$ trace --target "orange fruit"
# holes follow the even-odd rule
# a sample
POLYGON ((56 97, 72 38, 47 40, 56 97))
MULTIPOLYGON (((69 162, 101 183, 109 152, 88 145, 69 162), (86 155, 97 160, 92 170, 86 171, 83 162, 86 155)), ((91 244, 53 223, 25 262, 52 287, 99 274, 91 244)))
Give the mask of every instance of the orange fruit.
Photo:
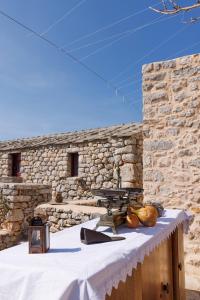
POLYGON ((151 213, 157 217, 158 217, 158 211, 156 207, 152 205, 145 205, 145 209, 147 206, 149 213, 151 213))
POLYGON ((137 216, 138 217, 140 222, 145 226, 150 227, 155 226, 157 219, 158 213, 156 208, 152 206, 149 205, 134 211, 134 212, 137 216))
POLYGON ((126 217, 126 225, 130 228, 137 228, 139 225, 139 218, 134 214, 128 214, 126 217))

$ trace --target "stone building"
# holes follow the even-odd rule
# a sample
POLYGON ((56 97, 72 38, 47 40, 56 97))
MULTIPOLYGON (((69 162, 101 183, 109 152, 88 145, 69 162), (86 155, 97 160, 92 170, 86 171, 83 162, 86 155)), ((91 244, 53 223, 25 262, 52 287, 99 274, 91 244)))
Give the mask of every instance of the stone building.
POLYGON ((143 171, 144 197, 145 200, 158 199, 163 202, 166 207, 184 208, 195 214, 195 219, 190 229, 190 233, 185 238, 187 286, 193 289, 200 290, 199 270, 200 264, 200 198, 200 54, 180 58, 173 60, 148 64, 143 67, 143 89, 144 111, 144 122, 143 126, 144 134, 144 151, 143 161, 144 167, 143 171))
POLYGON ((12 176, 16 178, 21 178, 24 183, 44 184, 52 186, 52 194, 53 200, 63 200, 65 202, 75 199, 87 199, 91 197, 91 189, 96 188, 111 188, 117 186, 118 178, 116 170, 118 166, 120 167, 121 183, 123 187, 142 187, 142 126, 131 122, 130 124, 120 125, 77 132, 71 132, 46 136, 10 141, 0 142, 0 177, 12 176))

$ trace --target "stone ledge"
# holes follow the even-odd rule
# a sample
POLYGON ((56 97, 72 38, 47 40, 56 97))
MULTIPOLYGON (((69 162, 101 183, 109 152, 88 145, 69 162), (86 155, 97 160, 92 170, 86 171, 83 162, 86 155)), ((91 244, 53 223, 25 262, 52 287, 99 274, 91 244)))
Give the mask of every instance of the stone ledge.
POLYGON ((91 201, 79 200, 81 201, 73 201, 73 204, 59 204, 53 205, 48 203, 39 205, 35 210, 35 215, 41 216, 45 220, 49 222, 50 226, 50 231, 53 233, 63 229, 71 226, 80 224, 106 213, 106 209, 101 207, 94 207, 95 200, 91 201), (88 206, 88 201, 94 205, 92 206, 88 206), (86 204, 87 202, 87 205, 83 205, 86 204))
POLYGON ((14 176, 8 176, 6 177, 0 177, 0 183, 22 183, 23 179, 22 177, 14 176))
POLYGON ((35 188, 40 189, 46 189, 50 188, 50 185, 41 184, 33 183, 11 183, 13 182, 8 183, 0 182, 0 187, 3 188, 17 188, 19 187, 21 189, 31 189, 35 188))
POLYGON ((98 207, 92 206, 84 205, 84 203, 89 203, 90 202, 94 203, 96 201, 94 200, 76 200, 78 201, 73 201, 73 204, 69 203, 70 204, 62 204, 54 205, 47 203, 39 205, 36 209, 51 209, 57 211, 55 210, 71 211, 79 213, 98 214, 104 214, 106 213, 106 209, 102 207, 98 207))

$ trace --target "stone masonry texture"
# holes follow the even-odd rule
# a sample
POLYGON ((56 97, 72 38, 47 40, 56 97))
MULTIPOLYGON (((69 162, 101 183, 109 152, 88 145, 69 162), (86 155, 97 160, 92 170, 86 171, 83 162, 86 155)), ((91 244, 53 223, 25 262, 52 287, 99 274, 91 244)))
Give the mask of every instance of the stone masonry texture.
POLYGON ((20 240, 27 237, 28 222, 34 215, 34 209, 40 204, 49 202, 51 199, 51 187, 47 185, 30 184, 16 183, 0 183, 0 193, 9 208, 6 217, 0 220, 0 250, 11 246, 15 244, 20 240))
POLYGON ((96 201, 92 200, 92 202, 89 200, 78 200, 72 202, 69 204, 54 205, 48 204, 42 204, 38 206, 34 211, 34 215, 41 217, 43 221, 48 221, 50 228, 50 232, 54 233, 63 229, 86 222, 94 218, 96 218, 105 213, 105 208, 95 207, 96 201))
POLYGON ((183 208, 189 210, 195 214, 195 218, 190 230, 189 234, 186 238, 185 249, 187 284, 192 289, 196 282, 195 289, 200 290, 200 276, 199 272, 200 264, 200 249, 199 245, 200 237, 200 133, 200 54, 184 57, 169 61, 157 62, 143 66, 143 89, 144 111, 144 122, 143 126, 144 138, 143 171, 144 197, 145 201, 154 199, 162 201, 165 207, 170 207, 183 208))
POLYGON ((21 153, 21 165, 20 172, 24 183, 49 184, 52 186, 52 195, 53 201, 59 195, 64 203, 76 199, 87 199, 92 197, 91 189, 98 188, 108 188, 117 187, 117 175, 116 168, 119 164, 121 170, 122 184, 123 187, 142 187, 142 153, 143 149, 142 136, 142 128, 140 124, 131 123, 129 124, 112 126, 110 127, 64 134, 12 141, 4 142, 0 142, 0 177, 10 176, 10 167, 9 155, 16 152, 21 153), (79 153, 79 161, 78 176, 74 177, 70 176, 70 153, 79 153))

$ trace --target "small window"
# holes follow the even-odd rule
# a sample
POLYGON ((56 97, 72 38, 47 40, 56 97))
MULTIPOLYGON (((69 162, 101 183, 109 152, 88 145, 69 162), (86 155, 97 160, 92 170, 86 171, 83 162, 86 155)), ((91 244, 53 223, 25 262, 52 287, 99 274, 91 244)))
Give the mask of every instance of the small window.
POLYGON ((71 177, 75 177, 78 176, 78 166, 79 154, 77 153, 70 153, 69 157, 70 159, 70 175, 71 177))
POLYGON ((21 153, 12 153, 14 154, 10 154, 11 164, 11 176, 14 176, 19 177, 20 175, 21 159, 21 153))

